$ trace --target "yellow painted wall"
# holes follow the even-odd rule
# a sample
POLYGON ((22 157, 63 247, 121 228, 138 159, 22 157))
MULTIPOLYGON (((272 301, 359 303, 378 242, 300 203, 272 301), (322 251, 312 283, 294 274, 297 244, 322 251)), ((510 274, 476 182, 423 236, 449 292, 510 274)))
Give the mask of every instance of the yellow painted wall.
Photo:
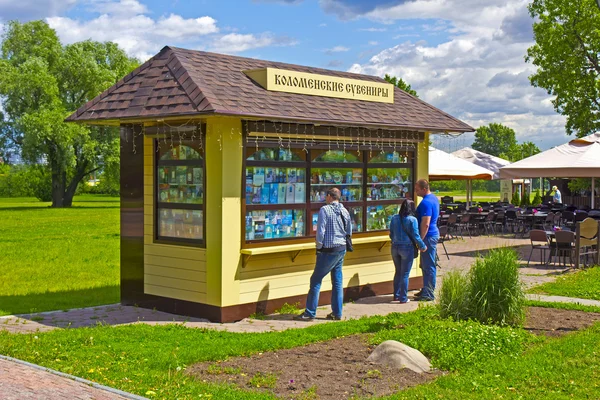
POLYGON ((177 246, 154 243, 154 186, 154 163, 155 155, 152 138, 145 137, 144 142, 144 287, 144 292, 148 294, 195 302, 205 303, 207 290, 206 265, 206 250, 187 246, 177 246))
MULTIPOLYGON (((206 249, 153 244, 153 151, 151 139, 145 138, 145 252, 145 293, 225 307, 227 306, 307 294, 315 260, 314 250, 305 250, 292 262, 290 252, 284 252, 252 256, 244 269, 240 252, 242 244, 242 181, 244 177, 242 169, 241 119, 226 117, 212 117, 207 120, 205 147, 206 151, 206 182, 205 197, 206 249)), ((355 252, 347 254, 343 271, 345 288, 392 281, 394 273, 389 244, 379 251, 380 242, 355 245, 355 252)), ((427 152, 428 134, 424 145, 419 145, 416 178, 427 177, 427 152)), ((332 289, 330 279, 326 276, 321 287, 323 291, 332 289)), ((411 277, 422 276, 416 263, 411 272, 411 277)))
POLYGON ((239 270, 241 266, 241 226, 242 172, 242 157, 243 151, 241 137, 241 122, 240 118, 218 117, 212 117, 207 120, 206 155, 206 217, 207 281, 209 289, 207 296, 207 303, 212 305, 227 306, 239 304, 239 270))

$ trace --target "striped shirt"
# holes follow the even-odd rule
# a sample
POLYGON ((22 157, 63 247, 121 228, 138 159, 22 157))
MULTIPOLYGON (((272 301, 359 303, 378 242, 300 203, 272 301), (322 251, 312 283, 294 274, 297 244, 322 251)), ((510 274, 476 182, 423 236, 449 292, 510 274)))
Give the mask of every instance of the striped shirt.
POLYGON ((347 232, 350 236, 352 232, 352 226, 349 213, 342 204, 336 201, 322 207, 321 208, 318 215, 318 219, 316 239, 316 245, 317 249, 326 248, 332 248, 346 245, 346 234, 347 232), (345 220, 346 225, 344 228, 341 215, 343 215, 343 219, 345 220))

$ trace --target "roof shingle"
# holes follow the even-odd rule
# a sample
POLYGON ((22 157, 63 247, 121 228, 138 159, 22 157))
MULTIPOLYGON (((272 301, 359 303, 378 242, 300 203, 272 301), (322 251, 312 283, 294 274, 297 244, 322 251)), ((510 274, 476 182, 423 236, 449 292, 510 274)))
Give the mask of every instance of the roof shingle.
POLYGON ((165 47, 155 56, 98 96, 78 109, 66 120, 101 124, 103 120, 122 120, 155 117, 159 118, 198 114, 221 114, 289 120, 311 120, 315 122, 366 125, 387 126, 399 129, 426 130, 436 132, 465 132, 474 131, 472 127, 398 88, 394 88, 394 104, 270 91, 265 90, 242 72, 267 67, 377 82, 386 82, 378 77, 212 53, 165 47))

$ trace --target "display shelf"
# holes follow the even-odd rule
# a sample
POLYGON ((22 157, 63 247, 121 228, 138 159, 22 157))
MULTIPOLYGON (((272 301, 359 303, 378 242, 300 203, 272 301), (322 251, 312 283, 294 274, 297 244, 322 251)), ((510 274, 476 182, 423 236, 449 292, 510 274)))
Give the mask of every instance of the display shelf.
POLYGON ((334 186, 338 185, 351 186, 362 186, 362 183, 320 183, 316 184, 311 184, 311 186, 334 186))
MULTIPOLYGON (((286 245, 272 246, 267 246, 243 249, 239 252, 243 255, 242 266, 244 269, 247 265, 247 264, 252 256, 285 252, 291 253, 291 259, 293 263, 303 250, 315 250, 317 245, 313 242, 308 243, 302 243, 286 245)), ((378 249, 381 253, 386 244, 390 243, 390 239, 388 235, 383 236, 372 236, 352 238, 353 246, 372 243, 380 243, 378 249)))

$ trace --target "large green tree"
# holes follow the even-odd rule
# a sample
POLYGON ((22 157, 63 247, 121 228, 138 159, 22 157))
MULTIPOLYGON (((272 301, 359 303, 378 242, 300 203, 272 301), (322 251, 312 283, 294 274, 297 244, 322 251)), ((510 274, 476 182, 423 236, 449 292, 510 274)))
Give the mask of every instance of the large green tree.
POLYGON ((535 44, 527 50, 526 60, 537 67, 537 71, 530 78, 532 85, 546 89, 549 94, 555 96, 553 103, 555 110, 567 118, 566 130, 568 134, 574 133, 578 136, 584 136, 600 129, 600 10, 594 0, 533 0, 529 7, 530 14, 535 21, 533 25, 535 44))
POLYGON ((504 125, 497 123, 490 123, 489 125, 476 128, 475 139, 472 145, 473 149, 514 162, 531 156, 540 152, 540 150, 533 142, 526 142, 519 144, 516 139, 516 134, 513 129, 504 125))
POLYGON ((21 149, 23 158, 33 163, 42 162, 47 164, 51 172, 52 186, 52 207, 71 207, 73 196, 79 183, 86 176, 101 167, 103 160, 114 160, 118 150, 118 136, 112 128, 90 127, 64 122, 65 117, 115 83, 139 64, 137 60, 128 57, 116 44, 109 42, 103 43, 84 41, 65 46, 61 44, 55 31, 42 21, 23 23, 12 21, 7 24, 3 37, 0 64, 0 98, 6 115, 5 122, 10 128, 12 142, 21 149))
POLYGON ((490 123, 489 125, 476 128, 475 139, 472 145, 473 149, 489 154, 500 157, 501 154, 508 154, 515 150, 517 146, 517 143, 515 131, 511 128, 498 123, 490 123))
POLYGON ((383 78, 388 82, 410 94, 418 98, 419 97, 416 91, 411 88, 412 87, 401 78, 393 77, 387 74, 383 78))

